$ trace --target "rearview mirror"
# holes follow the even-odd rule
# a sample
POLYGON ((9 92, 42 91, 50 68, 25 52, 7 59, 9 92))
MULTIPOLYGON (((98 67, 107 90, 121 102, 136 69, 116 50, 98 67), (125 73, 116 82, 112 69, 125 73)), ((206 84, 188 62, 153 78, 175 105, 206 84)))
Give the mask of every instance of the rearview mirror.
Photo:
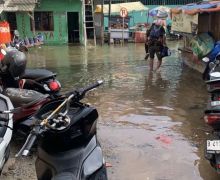
POLYGON ((209 63, 209 58, 208 57, 204 57, 203 59, 202 57, 202 61, 207 63, 208 61, 209 63))

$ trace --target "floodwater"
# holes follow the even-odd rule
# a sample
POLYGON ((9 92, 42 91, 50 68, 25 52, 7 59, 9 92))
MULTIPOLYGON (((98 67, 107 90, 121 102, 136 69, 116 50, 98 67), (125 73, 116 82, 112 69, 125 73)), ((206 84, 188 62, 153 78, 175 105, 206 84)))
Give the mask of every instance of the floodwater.
MULTIPOLYGON (((28 56, 28 66, 46 68, 55 72, 63 87, 63 92, 75 88, 83 87, 100 79, 104 80, 104 85, 96 90, 89 93, 85 101, 96 107, 99 112, 98 136, 104 151, 105 160, 109 163, 108 174, 110 180, 195 180, 199 179, 210 180, 216 180, 220 178, 210 166, 208 162, 204 157, 204 145, 210 129, 205 124, 202 118, 208 97, 205 84, 202 79, 200 74, 184 66, 178 58, 177 55, 178 42, 168 42, 168 45, 172 51, 172 56, 164 59, 160 71, 156 72, 150 72, 149 69, 148 61, 144 60, 144 44, 125 44, 124 46, 118 45, 90 47, 85 48, 77 46, 43 46, 40 48, 31 49, 28 56)), ((32 171, 32 176, 25 177, 28 179, 34 179, 34 158, 28 158, 29 171, 32 171)), ((24 172, 13 176, 17 178, 25 179, 24 172)), ((25 164, 25 160, 20 161, 25 164)))

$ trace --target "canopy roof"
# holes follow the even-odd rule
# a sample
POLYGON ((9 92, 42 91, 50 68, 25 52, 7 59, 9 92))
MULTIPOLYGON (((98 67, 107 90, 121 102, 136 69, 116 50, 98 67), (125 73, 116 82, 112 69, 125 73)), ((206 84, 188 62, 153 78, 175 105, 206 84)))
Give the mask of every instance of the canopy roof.
POLYGON ((3 11, 11 11, 9 12, 16 11, 33 11, 38 1, 39 0, 0 0, 0 14, 3 11))
POLYGON ((186 14, 190 14, 193 15, 198 13, 207 12, 215 12, 220 11, 220 2, 218 1, 206 1, 208 2, 197 3, 193 3, 181 6, 174 8, 171 9, 171 13, 177 14, 182 12, 186 14))
MULTIPOLYGON (((145 6, 139 1, 137 2, 123 3, 111 4, 111 13, 119 13, 121 8, 123 7, 127 9, 128 12, 137 11, 148 11, 146 10, 150 9, 145 6)), ((106 4, 104 5, 103 6, 103 13, 106 14, 109 12, 109 6, 110 5, 106 4)), ((98 13, 102 12, 102 5, 96 5, 95 13, 96 12, 100 12, 98 13)))

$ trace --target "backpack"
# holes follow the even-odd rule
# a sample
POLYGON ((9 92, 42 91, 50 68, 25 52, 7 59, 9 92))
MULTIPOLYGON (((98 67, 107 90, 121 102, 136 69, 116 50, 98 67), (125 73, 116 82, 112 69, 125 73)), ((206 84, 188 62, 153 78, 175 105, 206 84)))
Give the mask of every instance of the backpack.
POLYGON ((149 35, 151 39, 160 39, 158 38, 162 35, 161 32, 161 27, 163 26, 159 26, 159 27, 155 25, 152 26, 154 27, 152 27, 149 35))

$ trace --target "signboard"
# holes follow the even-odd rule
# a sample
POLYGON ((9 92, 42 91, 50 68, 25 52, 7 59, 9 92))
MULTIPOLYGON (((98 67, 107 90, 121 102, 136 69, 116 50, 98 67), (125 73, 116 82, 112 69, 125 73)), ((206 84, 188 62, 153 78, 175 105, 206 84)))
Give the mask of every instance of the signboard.
POLYGON ((178 14, 172 14, 172 29, 170 30, 174 31, 186 33, 190 33, 197 34, 198 28, 198 14, 193 15, 183 14, 185 13, 180 13, 178 14))
POLYGON ((128 12, 126 8, 125 9, 124 7, 120 9, 120 16, 124 18, 128 16, 128 12))

